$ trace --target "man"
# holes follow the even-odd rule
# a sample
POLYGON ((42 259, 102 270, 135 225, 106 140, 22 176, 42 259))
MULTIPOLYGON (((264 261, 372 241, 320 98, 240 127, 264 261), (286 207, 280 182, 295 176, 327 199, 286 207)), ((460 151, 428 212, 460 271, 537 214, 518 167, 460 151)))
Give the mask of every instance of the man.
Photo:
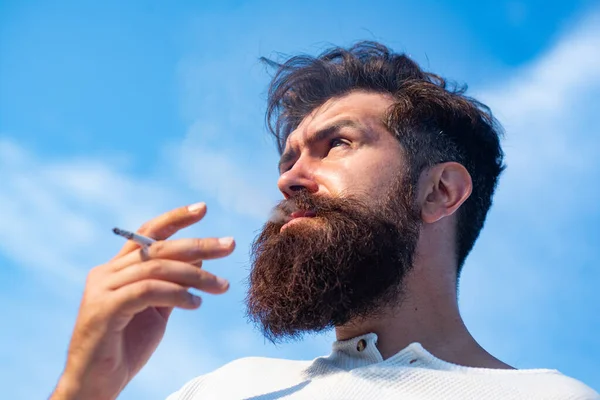
MULTIPOLYGON (((267 118, 281 153, 279 186, 284 198, 253 244, 252 268, 247 299, 248 313, 269 339, 276 341, 334 327, 337 340, 330 355, 310 361, 243 358, 190 382, 168 399, 504 399, 600 399, 589 387, 554 370, 517 370, 492 356, 475 341, 461 319, 457 302, 457 282, 463 265, 484 223, 503 164, 503 155, 499 142, 500 127, 486 107, 447 85, 441 77, 425 72, 405 55, 396 54, 378 43, 365 42, 348 49, 335 48, 318 57, 294 57, 282 65, 264 60, 278 69, 269 91, 267 118)), ((129 242, 113 260, 90 271, 69 351, 66 367, 52 399, 114 399, 149 359, 162 337, 172 308, 196 309, 201 299, 186 292, 191 287, 213 294, 225 293, 229 283, 200 268, 203 260, 228 256, 235 246, 232 238, 165 240, 175 232, 202 219, 207 207, 201 203, 169 212, 145 224, 138 232, 160 240, 144 252, 129 242)))

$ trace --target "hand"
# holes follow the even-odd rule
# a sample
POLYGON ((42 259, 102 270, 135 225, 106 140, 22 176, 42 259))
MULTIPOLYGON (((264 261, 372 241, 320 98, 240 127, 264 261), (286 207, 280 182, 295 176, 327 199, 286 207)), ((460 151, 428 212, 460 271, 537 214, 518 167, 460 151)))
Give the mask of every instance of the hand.
POLYGON ((201 220, 206 212, 206 206, 202 203, 192 206, 175 209, 144 224, 137 232, 159 240, 143 251, 135 242, 127 242, 115 258, 106 264, 95 267, 89 273, 70 345, 65 369, 51 399, 114 399, 145 364, 158 346, 164 334, 169 317, 173 308, 195 309, 200 306, 200 298, 188 292, 190 287, 214 294, 224 293, 230 287, 227 281, 201 269, 203 260, 219 258, 231 254, 235 245, 232 238, 183 239, 163 241, 179 230, 201 220))

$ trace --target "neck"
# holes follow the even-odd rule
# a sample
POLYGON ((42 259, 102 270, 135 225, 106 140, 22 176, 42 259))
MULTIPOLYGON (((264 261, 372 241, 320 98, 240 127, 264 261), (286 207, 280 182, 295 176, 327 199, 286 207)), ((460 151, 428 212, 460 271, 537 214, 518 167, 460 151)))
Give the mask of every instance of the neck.
POLYGON ((390 306, 376 317, 371 319, 367 318, 359 321, 353 321, 345 325, 336 327, 336 340, 345 340, 368 333, 376 333, 378 337, 377 348, 385 360, 414 342, 418 342, 431 353, 445 361, 466 366, 488 368, 513 368, 495 358, 482 348, 470 334, 463 321, 458 308, 456 288, 456 277, 446 276, 438 270, 432 271, 415 266, 406 278, 402 297, 398 303, 390 306))

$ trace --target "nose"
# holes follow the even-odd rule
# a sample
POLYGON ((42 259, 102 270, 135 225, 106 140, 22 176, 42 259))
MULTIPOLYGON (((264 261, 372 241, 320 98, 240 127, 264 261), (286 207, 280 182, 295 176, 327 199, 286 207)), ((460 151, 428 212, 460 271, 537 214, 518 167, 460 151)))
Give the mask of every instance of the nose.
POLYGON ((281 174, 277 182, 279 190, 280 190, 286 199, 291 198, 297 192, 303 190, 307 190, 310 194, 318 192, 319 187, 314 178, 314 175, 305 160, 298 160, 291 169, 281 174))

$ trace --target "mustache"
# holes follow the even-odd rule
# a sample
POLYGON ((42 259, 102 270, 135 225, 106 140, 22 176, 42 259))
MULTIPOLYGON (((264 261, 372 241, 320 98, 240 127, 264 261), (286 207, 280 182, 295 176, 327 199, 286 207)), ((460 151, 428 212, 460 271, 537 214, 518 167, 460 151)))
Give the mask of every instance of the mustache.
POLYGON ((290 220, 291 213, 302 211, 310 211, 315 213, 317 217, 325 217, 333 215, 331 214, 347 213, 358 208, 366 210, 368 208, 360 201, 351 197, 326 197, 322 195, 316 195, 309 193, 306 189, 302 189, 289 198, 281 201, 273 208, 269 217, 268 222, 275 224, 284 224, 290 220))

